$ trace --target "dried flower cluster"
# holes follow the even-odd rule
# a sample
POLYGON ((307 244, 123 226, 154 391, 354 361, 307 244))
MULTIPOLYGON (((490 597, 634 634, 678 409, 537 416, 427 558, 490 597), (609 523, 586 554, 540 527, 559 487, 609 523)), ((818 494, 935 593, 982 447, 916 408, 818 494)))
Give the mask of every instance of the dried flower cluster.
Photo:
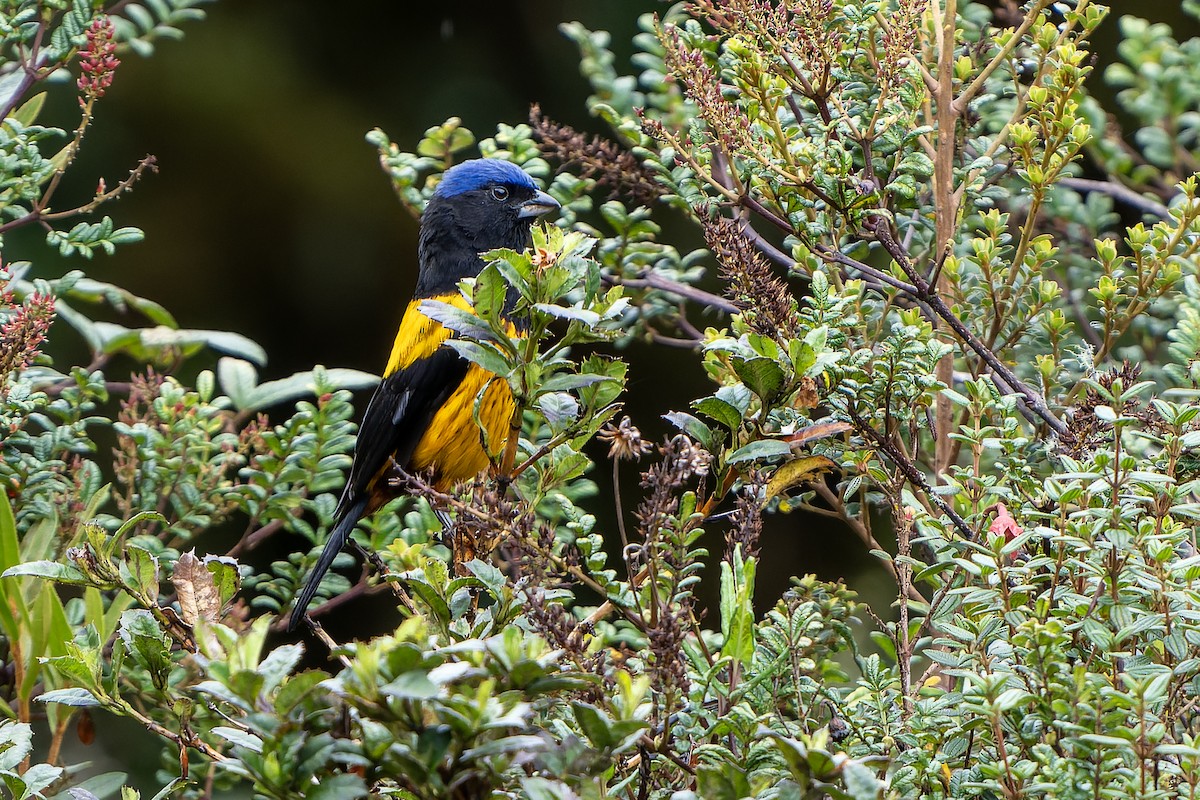
POLYGON ((786 5, 764 0, 695 0, 689 4, 689 11, 693 16, 706 20, 716 29, 723 32, 735 32, 748 25, 751 29, 765 30, 773 33, 785 30, 788 24, 788 15, 786 5))
POLYGON ((610 444, 608 455, 609 459, 626 460, 638 460, 652 449, 652 445, 643 439, 640 430, 633 424, 628 416, 624 416, 616 427, 610 423, 605 424, 597 435, 597 439, 610 444))
POLYGON ((112 83, 115 71, 121 62, 116 56, 115 27, 110 18, 102 16, 95 19, 86 31, 87 44, 80 52, 80 63, 81 75, 76 84, 85 97, 80 99, 81 105, 85 105, 85 99, 97 99, 103 96, 112 83))
POLYGON ((715 222, 706 223, 704 229, 706 244, 717 260, 722 278, 730 283, 725 294, 742 309, 743 318, 754 332, 772 338, 794 336, 798 325, 797 304, 786 282, 777 276, 766 258, 742 232, 736 220, 722 219, 715 222))
MULTIPOLYGON (((1082 401, 1076 406, 1067 421, 1066 429, 1059 438, 1059 448, 1067 455, 1078 458, 1091 452, 1111 439, 1112 424, 1100 418, 1096 412, 1097 407, 1105 405, 1109 402, 1095 388, 1088 388, 1082 401)), ((1116 381, 1120 380, 1126 388, 1138 382, 1142 371, 1140 366, 1126 361, 1119 367, 1115 367, 1096 376, 1096 381, 1106 389, 1111 389, 1116 381)), ((1140 405, 1136 408, 1126 408, 1121 410, 1122 415, 1138 418, 1146 430, 1160 430, 1163 420, 1154 412, 1140 405)))
POLYGON ((218 419, 180 393, 173 400, 168 397, 179 388, 150 368, 145 374, 132 376, 128 394, 120 403, 117 443, 112 452, 116 483, 125 490, 115 494, 115 502, 126 517, 150 508, 161 512, 169 508, 179 511, 204 507, 204 513, 182 519, 178 527, 182 531, 199 524, 214 524, 233 512, 236 503, 229 491, 233 483, 231 477, 239 469, 251 463, 265 448, 261 424, 250 424, 232 436, 223 430, 218 419), (178 476, 168 492, 151 492, 146 487, 162 480, 164 472, 178 476), (180 452, 188 454, 181 463, 177 458, 180 452), (187 489, 182 489, 185 476, 187 489))
POLYGON ((590 138, 570 126, 552 121, 543 116, 539 106, 535 104, 530 110, 530 124, 544 154, 559 161, 565 167, 573 167, 579 170, 582 177, 596 180, 597 185, 610 190, 610 197, 625 197, 640 205, 649 206, 666 192, 643 167, 635 156, 615 142, 597 135, 590 138))
MULTIPOLYGON (((724 95, 718 75, 708 63, 703 52, 685 42, 679 31, 672 27, 664 31, 664 64, 683 89, 685 95, 695 104, 710 133, 728 153, 743 149, 758 151, 759 147, 750 120, 739 106, 724 95)), ((649 126, 645 129, 648 135, 662 139, 665 133, 661 125, 649 126)))
POLYGON ((844 51, 845 34, 830 22, 834 6, 833 0, 800 0, 788 4, 757 0, 696 0, 689 5, 692 13, 705 20, 719 31, 736 34, 749 30, 755 33, 762 49, 786 61, 790 79, 806 95, 812 90, 819 91, 827 85, 836 55, 844 51))
POLYGON ((666 696, 674 698, 681 705, 690 685, 683 652, 683 648, 688 632, 690 617, 693 612, 693 603, 690 599, 673 608, 664 602, 655 616, 656 624, 645 632, 651 656, 648 663, 653 685, 666 696))
POLYGON ((704 479, 708 476, 711 455, 685 435, 680 434, 667 441, 660 449, 663 458, 641 474, 641 487, 647 491, 636 512, 642 542, 640 555, 644 558, 661 558, 664 565, 675 568, 682 567, 683 549, 679 543, 687 529, 693 527, 698 521, 677 519, 680 490, 693 476, 701 479, 701 488, 696 492, 702 496, 704 479))
POLYGON ((736 507, 730 517, 731 525, 725 534, 726 547, 724 561, 732 561, 734 550, 739 547, 744 558, 757 557, 759 550, 763 524, 758 491, 744 491, 738 496, 736 507))
POLYGON ((891 85, 902 67, 915 51, 921 16, 927 4, 924 0, 899 0, 898 6, 893 13, 889 14, 888 25, 882 28, 882 52, 878 62, 881 84, 885 88, 891 85))

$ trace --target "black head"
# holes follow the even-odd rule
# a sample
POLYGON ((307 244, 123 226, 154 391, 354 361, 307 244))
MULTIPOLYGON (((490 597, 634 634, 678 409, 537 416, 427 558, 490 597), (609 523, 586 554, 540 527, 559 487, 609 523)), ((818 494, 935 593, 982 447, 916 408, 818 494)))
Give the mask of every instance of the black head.
POLYGON ((458 280, 478 273, 484 264, 478 254, 497 248, 523 249, 530 244, 530 226, 539 215, 559 209, 559 203, 538 188, 532 178, 515 164, 497 159, 477 159, 461 163, 446 172, 430 200, 422 218, 419 248, 420 272, 416 296, 428 296, 454 290, 458 280))

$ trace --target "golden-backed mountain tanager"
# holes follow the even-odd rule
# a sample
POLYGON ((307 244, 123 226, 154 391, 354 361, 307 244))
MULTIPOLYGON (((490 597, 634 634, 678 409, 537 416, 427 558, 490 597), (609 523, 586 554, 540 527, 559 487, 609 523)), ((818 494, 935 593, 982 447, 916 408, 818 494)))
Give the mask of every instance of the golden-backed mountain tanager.
POLYGON ((540 190, 532 178, 515 164, 497 159, 475 159, 454 166, 444 174, 422 215, 418 251, 419 273, 413 299, 405 309, 383 377, 366 408, 346 486, 335 511, 333 529, 311 575, 295 602, 288 629, 296 629, 324 576, 362 517, 373 512, 393 496, 387 480, 393 459, 408 472, 431 472, 434 487, 443 491, 482 472, 497 453, 486 453, 474 412, 479 392, 479 421, 488 433, 486 440, 500 450, 505 446, 514 404, 506 382, 460 356, 444 343, 454 333, 420 311, 423 300, 438 300, 469 311, 472 307, 457 286, 462 279, 477 275, 484 266, 480 254, 501 247, 520 251, 530 246, 532 222, 541 215, 560 208, 555 198, 540 190))

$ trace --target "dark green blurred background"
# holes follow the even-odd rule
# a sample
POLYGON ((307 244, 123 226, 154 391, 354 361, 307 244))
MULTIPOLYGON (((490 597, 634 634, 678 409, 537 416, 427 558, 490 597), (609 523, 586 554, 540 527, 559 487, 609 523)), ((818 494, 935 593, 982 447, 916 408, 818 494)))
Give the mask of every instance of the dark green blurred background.
MULTIPOLYGON (((403 148, 413 149, 425 128, 457 115, 480 136, 491 135, 497 122, 522 123, 534 101, 551 117, 600 133, 604 129, 586 114, 587 83, 579 76, 576 48, 556 31, 560 22, 572 20, 612 32, 620 71, 626 72, 638 14, 667 7, 649 0, 474 2, 412 4, 387 0, 224 0, 208 6, 209 20, 188 26, 184 42, 161 42, 153 59, 126 56, 58 203, 89 200, 99 176, 112 186, 147 152, 157 156, 161 169, 108 211, 119 223, 142 227, 147 240, 87 266, 89 274, 162 302, 187 327, 237 330, 260 342, 271 356, 264 377, 278 377, 319 364, 380 370, 415 277, 415 222, 400 208, 363 134, 378 126, 403 148)), ((894 589, 886 575, 850 534, 799 514, 769 520, 758 597, 767 606, 786 588, 789 576, 813 572, 827 579, 845 578, 883 612, 894 589)), ((636 346, 630 349, 629 411, 645 432, 658 437, 668 430, 660 415, 707 391, 695 360, 636 346)), ((1182 16, 1176 0, 1117 1, 1115 10, 1173 23, 1177 39, 1198 34, 1193 20, 1182 16)), ((27 231, 9 240, 9 256, 33 259, 44 276, 70 268, 38 244, 39 233, 27 231)), ((60 90, 51 105, 52 123, 70 129, 76 124, 74 93, 60 90)), ((1119 32, 1111 20, 1096 41, 1100 68, 1108 61, 1119 32)), ((699 245, 694 230, 676 225, 666 236, 684 250, 699 245)), ((339 623, 368 619, 360 606, 343 610, 339 623)), ((608 491, 589 505, 611 520, 608 491)), ((396 620, 387 611, 371 628, 386 631, 396 620)), ((638 497, 631 469, 625 497, 638 497)), ((604 486, 607 468, 593 476, 604 486)), ((1096 75, 1092 90, 1104 94, 1096 75)))

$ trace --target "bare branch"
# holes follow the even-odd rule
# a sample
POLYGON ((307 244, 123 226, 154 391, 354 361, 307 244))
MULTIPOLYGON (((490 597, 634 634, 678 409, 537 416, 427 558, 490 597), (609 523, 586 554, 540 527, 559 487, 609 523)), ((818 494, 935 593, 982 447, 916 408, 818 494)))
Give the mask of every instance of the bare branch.
POLYGON ((1115 199, 1140 211, 1164 219, 1169 218, 1169 211, 1168 207, 1125 186, 1112 180, 1106 181, 1068 177, 1059 178, 1058 184, 1076 191, 1085 193, 1092 192, 1097 192, 1109 195, 1115 199))

